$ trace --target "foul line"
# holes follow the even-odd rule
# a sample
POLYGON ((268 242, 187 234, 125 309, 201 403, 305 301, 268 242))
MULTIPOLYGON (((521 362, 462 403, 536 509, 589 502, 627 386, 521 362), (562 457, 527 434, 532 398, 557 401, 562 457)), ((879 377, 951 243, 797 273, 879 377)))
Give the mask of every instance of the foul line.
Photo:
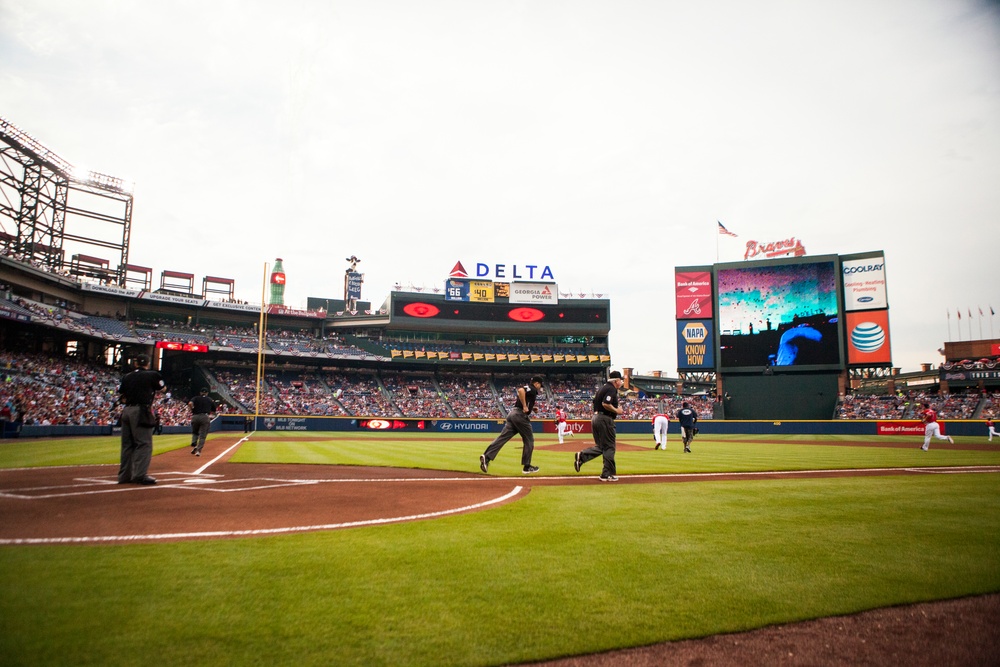
POLYGON ((206 462, 203 466, 195 470, 193 474, 197 475, 201 474, 212 465, 218 462, 243 443, 248 440, 250 436, 246 435, 214 458, 210 461, 206 462))
POLYGON ((83 537, 0 539, 0 545, 28 545, 53 544, 120 542, 155 540, 174 540, 200 538, 234 537, 257 536, 328 530, 378 525, 440 517, 478 509, 503 502, 519 495, 523 490, 523 486, 515 486, 511 491, 502 496, 474 504, 452 509, 413 515, 329 524, 262 529, 138 535, 83 537))

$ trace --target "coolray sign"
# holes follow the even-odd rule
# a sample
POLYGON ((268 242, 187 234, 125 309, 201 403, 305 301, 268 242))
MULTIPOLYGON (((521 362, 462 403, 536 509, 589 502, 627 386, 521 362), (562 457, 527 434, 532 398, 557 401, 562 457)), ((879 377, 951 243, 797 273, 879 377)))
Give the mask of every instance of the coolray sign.
POLYGON ((554 280, 554 276, 550 266, 535 264, 494 264, 479 262, 475 264, 474 276, 468 276, 461 262, 458 262, 450 275, 454 277, 472 277, 482 279, 491 279, 500 281, 519 280, 535 280, 539 281, 554 280))
POLYGON ((880 257, 873 258, 842 260, 843 287, 845 307, 846 311, 887 309, 887 297, 884 264, 884 258, 880 257))
POLYGON ((509 300, 511 304, 545 304, 558 305, 558 294, 557 285, 553 283, 539 283, 515 282, 511 283, 509 300))

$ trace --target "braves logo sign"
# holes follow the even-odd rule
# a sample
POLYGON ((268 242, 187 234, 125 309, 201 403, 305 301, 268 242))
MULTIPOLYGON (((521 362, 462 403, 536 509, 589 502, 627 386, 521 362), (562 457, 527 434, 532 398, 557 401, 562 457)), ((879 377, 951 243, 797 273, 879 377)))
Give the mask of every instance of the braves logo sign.
POLYGON ((806 251, 800 240, 793 237, 785 240, 775 241, 764 244, 753 240, 747 241, 744 259, 747 260, 762 256, 766 258, 770 258, 781 257, 790 255, 796 257, 805 255, 806 251))

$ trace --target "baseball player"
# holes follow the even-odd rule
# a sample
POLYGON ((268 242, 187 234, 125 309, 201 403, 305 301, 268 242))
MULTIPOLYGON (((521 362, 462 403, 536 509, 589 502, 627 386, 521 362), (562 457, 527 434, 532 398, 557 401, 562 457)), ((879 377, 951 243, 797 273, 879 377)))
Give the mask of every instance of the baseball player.
POLYGON ((991 442, 994 435, 1000 436, 996 431, 994 427, 994 423, 993 422, 992 417, 987 417, 986 421, 986 425, 988 429, 988 437, 989 435, 988 441, 991 442))
POLYGON ((695 435, 697 421, 698 419, 697 414, 690 406, 688 402, 683 402, 682 407, 676 414, 681 430, 683 444, 685 453, 691 453, 690 444, 695 435))
POLYGON ((669 419, 668 415, 662 413, 658 413, 653 415, 652 419, 653 437, 655 444, 654 450, 666 450, 666 445, 669 419))
POLYGON ((573 433, 567 422, 567 414, 561 405, 557 407, 555 415, 558 439, 559 443, 563 444, 565 437, 572 437, 573 433))
POLYGON ((922 421, 926 424, 924 442, 921 448, 924 451, 928 451, 930 442, 932 437, 941 440, 945 440, 954 445, 954 440, 949 436, 940 435, 940 427, 937 421, 937 415, 936 411, 932 409, 929 403, 923 403, 922 421))

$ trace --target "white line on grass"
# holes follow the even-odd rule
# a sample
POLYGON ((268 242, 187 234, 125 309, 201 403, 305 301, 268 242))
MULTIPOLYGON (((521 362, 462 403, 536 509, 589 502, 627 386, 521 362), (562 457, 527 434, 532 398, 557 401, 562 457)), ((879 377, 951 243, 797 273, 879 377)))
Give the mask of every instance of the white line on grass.
POLYGON ((503 502, 513 498, 522 492, 523 486, 516 486, 505 495, 478 503, 457 508, 419 514, 340 523, 263 529, 177 533, 143 535, 95 536, 51 538, 28 538, 0 539, 0 545, 23 545, 144 541, 149 540, 175 540, 199 538, 240 537, 284 534, 379 525, 440 517, 478 509, 503 502))
POLYGON ((206 462, 202 467, 196 470, 193 474, 199 475, 212 465, 219 461, 233 450, 249 439, 250 435, 246 435, 241 439, 225 450, 210 461, 206 462))

